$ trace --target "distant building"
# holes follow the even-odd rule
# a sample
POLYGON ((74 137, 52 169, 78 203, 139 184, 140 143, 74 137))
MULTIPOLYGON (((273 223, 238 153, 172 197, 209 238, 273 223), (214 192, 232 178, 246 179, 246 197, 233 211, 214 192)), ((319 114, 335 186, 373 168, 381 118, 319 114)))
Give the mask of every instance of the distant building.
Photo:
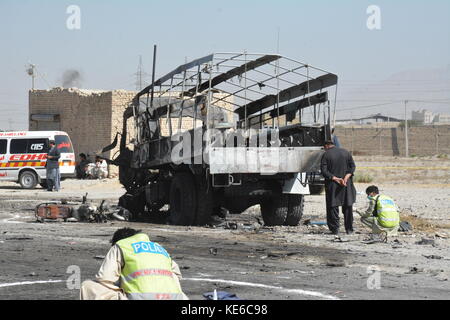
POLYGON ((427 124, 432 124, 434 119, 435 115, 434 113, 428 110, 421 110, 419 111, 413 111, 412 114, 412 120, 414 121, 418 121, 426 125, 427 124))
POLYGON ((402 120, 392 117, 388 116, 384 116, 381 114, 371 115, 366 117, 350 119, 346 119, 336 120, 336 125, 346 126, 351 125, 365 126, 390 127, 397 127, 402 120))
POLYGON ((434 118, 433 124, 450 124, 450 114, 437 114, 434 118))

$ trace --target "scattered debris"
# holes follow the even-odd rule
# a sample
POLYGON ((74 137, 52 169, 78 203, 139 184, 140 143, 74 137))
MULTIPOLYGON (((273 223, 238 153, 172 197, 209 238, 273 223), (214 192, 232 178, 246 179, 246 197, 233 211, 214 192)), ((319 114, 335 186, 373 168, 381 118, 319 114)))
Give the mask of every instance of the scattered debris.
POLYGON ((203 296, 206 300, 242 300, 235 295, 237 294, 230 293, 223 291, 216 291, 216 290, 213 292, 204 293, 203 296))
POLYGON ((397 239, 396 238, 393 242, 394 244, 392 246, 393 250, 394 249, 402 248, 403 247, 403 243, 401 242, 397 239))
POLYGON ((345 261, 333 260, 331 260, 326 262, 326 266, 333 267, 345 267, 346 265, 345 261))
POLYGON ((363 240, 363 243, 367 244, 382 243, 387 243, 387 234, 385 233, 381 233, 383 234, 372 234, 371 233, 370 238, 363 240))
POLYGON ((213 255, 217 255, 218 251, 218 249, 216 248, 209 248, 209 253, 213 255))
POLYGON ((408 274, 415 274, 423 272, 424 270, 423 268, 411 267, 409 271, 405 273, 408 274))
POLYGON ((62 201, 61 204, 55 203, 43 203, 38 205, 35 210, 35 215, 38 222, 44 222, 47 220, 66 220, 71 217, 71 211, 72 211, 71 207, 66 204, 62 204, 62 201))
POLYGON ((423 255, 425 258, 430 259, 442 259, 443 257, 436 255, 432 255, 426 256, 428 255, 423 255))
POLYGON ((98 255, 93 258, 101 260, 105 259, 106 256, 102 255, 98 255))
POLYGON ((405 221, 401 221, 399 225, 399 227, 398 231, 402 232, 406 232, 414 230, 413 229, 412 225, 409 222, 405 221))
POLYGON ((317 226, 326 226, 327 224, 327 222, 321 221, 312 221, 309 219, 308 219, 302 224, 306 225, 317 226))
POLYGON ((20 241, 33 240, 33 238, 29 237, 11 237, 9 238, 4 239, 7 241, 20 241))
POLYGON ((71 203, 64 199, 59 203, 43 203, 38 205, 35 209, 35 215, 38 222, 58 221, 71 222, 89 222, 104 223, 110 220, 127 221, 130 219, 131 215, 129 211, 121 207, 111 208, 104 199, 98 207, 94 205, 87 203, 87 193, 82 198, 81 205, 79 202, 71 203))
POLYGON ((435 245, 435 241, 433 239, 429 239, 423 238, 419 241, 415 243, 419 245, 433 245, 433 246, 435 245))
POLYGON ((335 236, 335 238, 331 241, 336 242, 348 242, 351 240, 344 238, 343 238, 339 236, 335 236))
POLYGON ((273 258, 281 258, 286 256, 281 254, 269 252, 267 256, 273 258))
POLYGON ((224 228, 226 229, 237 230, 238 228, 238 224, 233 222, 227 222, 229 221, 225 222, 224 228))
POLYGON ((447 239, 449 236, 445 233, 441 232, 437 232, 436 231, 435 236, 440 238, 447 239))

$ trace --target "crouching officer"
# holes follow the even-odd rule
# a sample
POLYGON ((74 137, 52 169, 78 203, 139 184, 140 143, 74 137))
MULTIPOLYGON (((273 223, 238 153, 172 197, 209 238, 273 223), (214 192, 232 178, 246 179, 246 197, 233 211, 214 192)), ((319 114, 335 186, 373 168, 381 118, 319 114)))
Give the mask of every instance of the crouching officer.
POLYGON ((371 228, 373 234, 383 234, 387 240, 387 236, 396 236, 398 231, 400 220, 398 209, 393 199, 385 195, 380 195, 377 186, 370 186, 365 190, 369 200, 369 206, 365 212, 356 211, 361 215, 361 220, 363 224, 371 228))
POLYGON ((187 300, 187 296, 183 293, 180 285, 181 273, 179 267, 170 257, 166 250, 158 244, 150 241, 147 235, 130 228, 123 228, 115 232, 111 241, 112 247, 106 256, 94 282, 89 280, 82 283, 80 294, 80 300, 187 300))

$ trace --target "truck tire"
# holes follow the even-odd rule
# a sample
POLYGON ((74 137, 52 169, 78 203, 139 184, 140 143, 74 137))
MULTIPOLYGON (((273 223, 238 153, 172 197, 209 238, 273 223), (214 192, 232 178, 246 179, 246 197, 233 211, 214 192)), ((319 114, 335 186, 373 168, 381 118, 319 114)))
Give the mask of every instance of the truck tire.
POLYGON ((270 197, 264 198, 261 202, 260 207, 261 205, 261 211, 262 217, 266 226, 282 226, 285 222, 288 214, 289 202, 289 198, 282 194, 278 195, 280 196, 270 197))
POLYGON ((201 176, 197 176, 196 182, 197 206, 195 222, 195 225, 202 226, 206 225, 210 221, 213 209, 213 203, 214 199, 213 195, 212 188, 208 188, 207 182, 203 175, 199 175, 201 176))
POLYGON ((266 226, 298 226, 303 215, 304 199, 304 195, 290 194, 278 194, 277 196, 264 199, 261 203, 261 211, 264 222, 266 226))
POLYGON ((23 189, 31 189, 35 188, 38 183, 38 179, 35 173, 31 171, 24 171, 20 174, 19 178, 19 182, 23 189))
POLYGON ((145 192, 138 192, 135 194, 126 194, 119 198, 119 202, 118 205, 123 208, 128 210, 131 214, 130 221, 139 221, 143 218, 145 211, 145 192))
POLYGON ((310 194, 313 195, 318 195, 322 194, 325 188, 325 186, 323 185, 309 185, 310 190, 310 194))
POLYGON ((298 226, 303 215, 304 203, 304 195, 292 194, 288 194, 290 195, 286 195, 289 199, 289 207, 288 212, 285 223, 286 226, 298 226))
POLYGON ((188 226, 192 225, 196 222, 197 196, 195 180, 191 173, 183 172, 175 173, 174 179, 173 177, 170 188, 170 212, 169 223, 176 225, 183 225, 188 226))

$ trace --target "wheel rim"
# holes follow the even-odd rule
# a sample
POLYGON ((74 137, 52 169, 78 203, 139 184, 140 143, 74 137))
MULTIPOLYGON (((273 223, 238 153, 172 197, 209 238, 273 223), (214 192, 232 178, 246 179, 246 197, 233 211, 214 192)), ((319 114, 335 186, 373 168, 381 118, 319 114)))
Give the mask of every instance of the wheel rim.
POLYGON ((24 176, 22 178, 22 184, 26 187, 31 187, 33 185, 34 181, 34 177, 29 174, 24 174, 24 176))

